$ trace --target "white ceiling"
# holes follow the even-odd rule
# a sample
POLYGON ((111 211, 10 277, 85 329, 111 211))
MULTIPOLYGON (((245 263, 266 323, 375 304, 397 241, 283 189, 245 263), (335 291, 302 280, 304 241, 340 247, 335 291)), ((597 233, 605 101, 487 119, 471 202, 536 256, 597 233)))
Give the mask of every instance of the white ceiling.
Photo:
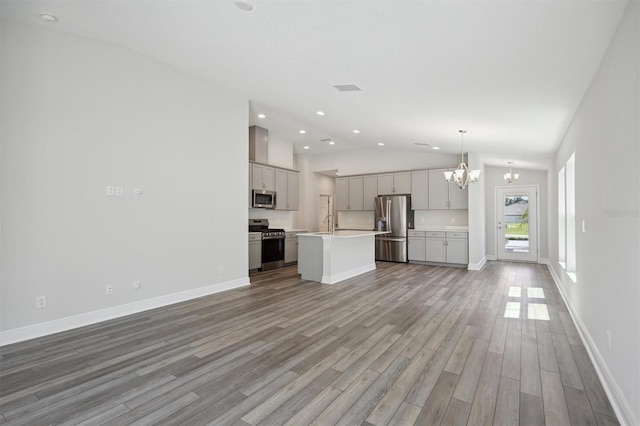
POLYGON ((144 1, 140 0, 5 0, 0 3, 0 14, 11 19, 122 45, 246 96, 250 101, 250 123, 268 128, 273 136, 294 142, 294 151, 311 153, 354 148, 376 148, 379 141, 385 143, 384 149, 430 150, 416 142, 440 146, 442 152, 460 152, 459 129, 466 129, 465 150, 478 152, 486 164, 505 165, 508 160, 523 168, 546 168, 601 60, 625 8, 627 0, 496 0, 492 1, 344 0, 250 0, 254 7, 249 13, 236 7, 233 0, 144 1), (356 84, 362 92, 338 92, 333 85, 356 84), (38 17, 43 10, 58 16, 58 23, 45 23, 38 17), (337 142, 332 146, 319 140, 328 138, 337 142), (266 119, 257 119, 258 112, 268 115, 266 119), (327 113, 323 117, 316 115, 317 109, 327 113))

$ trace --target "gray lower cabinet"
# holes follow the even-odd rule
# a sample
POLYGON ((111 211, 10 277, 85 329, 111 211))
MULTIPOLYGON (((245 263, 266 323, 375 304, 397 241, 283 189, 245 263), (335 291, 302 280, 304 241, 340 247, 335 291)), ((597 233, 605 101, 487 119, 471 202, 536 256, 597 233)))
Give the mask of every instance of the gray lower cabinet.
POLYGON ((249 233, 249 262, 248 269, 250 270, 262 268, 261 267, 261 233, 249 233))
POLYGON ((290 231, 285 233, 285 264, 289 264, 294 263, 298 261, 298 238, 297 234, 307 232, 305 231, 290 231))
POLYGON ((424 231, 409 231, 408 238, 408 261, 425 261, 425 235, 424 231))
POLYGON ((468 232, 436 231, 409 231, 408 240, 409 251, 408 256, 409 261, 460 264, 468 264, 468 232))

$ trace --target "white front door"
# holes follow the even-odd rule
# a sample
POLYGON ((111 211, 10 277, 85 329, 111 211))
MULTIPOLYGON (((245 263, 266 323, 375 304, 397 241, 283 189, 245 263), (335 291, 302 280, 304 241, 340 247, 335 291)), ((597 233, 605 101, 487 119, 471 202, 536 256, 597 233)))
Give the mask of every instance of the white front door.
POLYGON ((537 186, 510 186, 510 187, 496 187, 496 207, 497 219, 496 223, 497 233, 497 259, 502 260, 510 260, 534 262, 538 262, 537 213, 537 186))

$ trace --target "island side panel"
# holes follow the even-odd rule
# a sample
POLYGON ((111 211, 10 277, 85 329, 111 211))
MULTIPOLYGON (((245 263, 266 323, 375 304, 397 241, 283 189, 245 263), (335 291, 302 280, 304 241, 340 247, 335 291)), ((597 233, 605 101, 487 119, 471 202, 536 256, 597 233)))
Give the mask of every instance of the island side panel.
POLYGON ((301 233, 298 237, 298 273, 300 273, 302 279, 307 280, 320 282, 323 274, 323 238, 320 236, 308 236, 301 233))
POLYGON ((323 273, 321 283, 334 284, 347 279, 375 269, 375 247, 374 243, 375 239, 373 234, 359 236, 343 237, 335 236, 330 238, 330 242, 325 240, 323 273))

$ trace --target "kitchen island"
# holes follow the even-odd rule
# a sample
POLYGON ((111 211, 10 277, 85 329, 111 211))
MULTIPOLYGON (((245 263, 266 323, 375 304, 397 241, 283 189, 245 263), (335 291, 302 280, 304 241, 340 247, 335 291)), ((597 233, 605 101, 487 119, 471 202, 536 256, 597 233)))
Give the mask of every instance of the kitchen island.
POLYGON ((298 270, 302 279, 320 282, 326 284, 333 284, 375 269, 375 235, 385 234, 389 232, 354 230, 337 230, 333 232, 322 232, 302 234, 298 234, 298 270))

